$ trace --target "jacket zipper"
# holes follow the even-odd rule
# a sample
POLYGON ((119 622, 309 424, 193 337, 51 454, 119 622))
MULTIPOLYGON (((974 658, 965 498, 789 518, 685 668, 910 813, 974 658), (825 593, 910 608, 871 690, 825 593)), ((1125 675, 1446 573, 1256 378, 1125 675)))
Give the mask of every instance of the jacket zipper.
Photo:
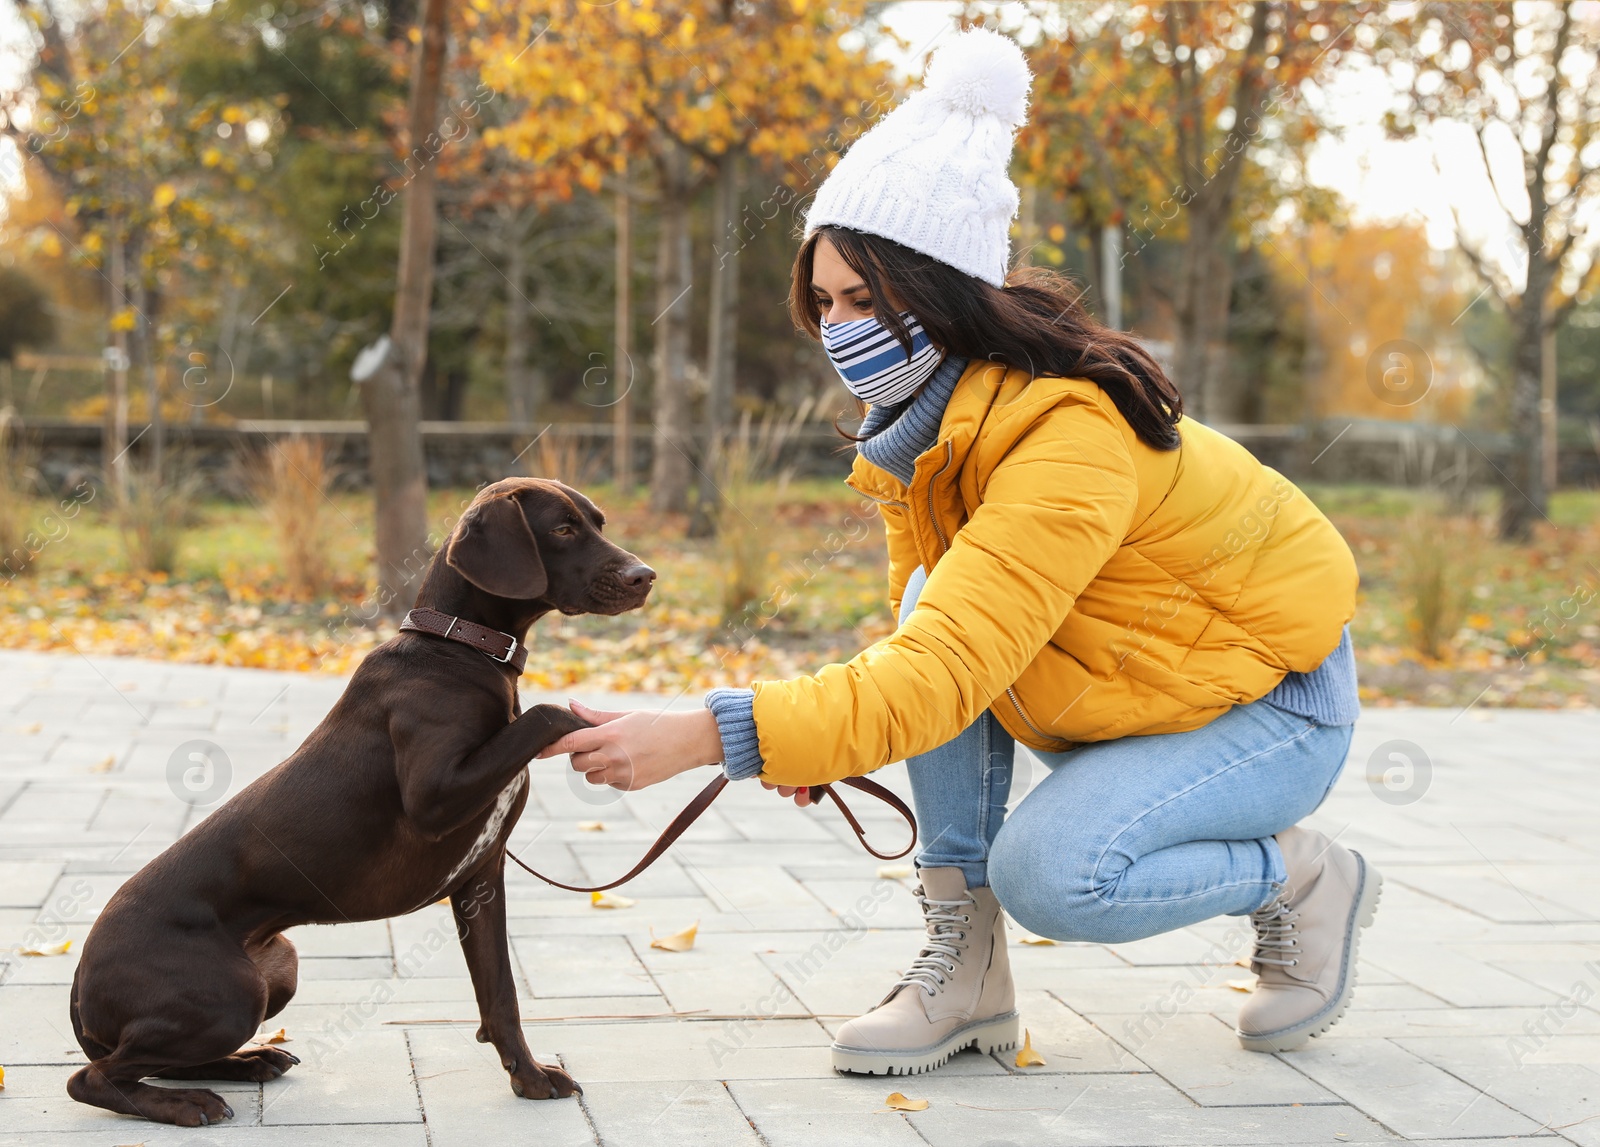
MULTIPOLYGON (((928 505, 930 523, 944 550, 948 551, 949 545, 948 540, 937 519, 934 501, 934 483, 949 467, 953 461, 953 440, 946 440, 947 454, 946 462, 932 477, 929 484, 928 505)), ((1052 737, 1037 728, 1024 711, 1013 687, 1007 687, 1006 692, 1018 717, 1031 732, 1043 741, 1059 741, 1060 738, 1052 737)), ((903 503, 893 502, 888 504, 903 505, 903 503)), ((883 499, 873 499, 877 501, 888 501, 883 499)))
POLYGON ((933 475, 929 483, 928 506, 930 521, 935 534, 939 538, 942 549, 941 556, 944 551, 948 551, 949 543, 937 519, 934 503, 934 486, 937 480, 950 466, 953 461, 953 440, 947 440, 947 460, 940 470, 933 475))
POLYGON ((1036 736, 1045 741, 1061 741, 1061 738, 1049 736, 1038 729, 1028 717, 1021 706, 1020 701, 1013 687, 1007 687, 1006 692, 1019 718, 1036 736))

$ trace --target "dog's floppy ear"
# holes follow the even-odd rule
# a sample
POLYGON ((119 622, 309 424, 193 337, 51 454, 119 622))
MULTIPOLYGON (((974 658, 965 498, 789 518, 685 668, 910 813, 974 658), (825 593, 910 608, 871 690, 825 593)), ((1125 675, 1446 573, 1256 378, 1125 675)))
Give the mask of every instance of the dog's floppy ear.
POLYGON ((447 545, 445 555, 447 564, 476 586, 494 595, 515 600, 532 600, 541 597, 547 588, 548 580, 537 544, 532 534, 518 498, 509 494, 482 500, 469 507, 447 545))

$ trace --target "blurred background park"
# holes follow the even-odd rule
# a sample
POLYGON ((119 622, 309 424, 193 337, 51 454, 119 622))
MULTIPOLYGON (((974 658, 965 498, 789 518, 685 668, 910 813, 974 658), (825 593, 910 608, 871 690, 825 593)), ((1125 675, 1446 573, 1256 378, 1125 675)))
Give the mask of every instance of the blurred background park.
POLYGON ((1000 28, 1025 46, 1037 78, 1012 173, 1022 191, 1015 260, 1067 270, 1098 317, 1142 336, 1167 366, 1194 417, 1224 430, 1302 486, 1342 529, 1362 568, 1362 601, 1353 625, 1366 703, 1568 706, 1600 702, 1600 229, 1600 3, 823 4, 794 0, 9 0, 0 13, 0 644, 340 673, 392 632, 421 568, 479 484, 516 473, 556 477, 589 491, 611 516, 610 532, 662 572, 649 607, 621 618, 552 619, 537 629, 531 685, 675 691, 814 669, 891 631, 878 519, 840 481, 851 460, 838 431, 859 417, 820 350, 797 335, 785 310, 790 264, 809 197, 849 143, 916 84, 928 53, 965 22, 1000 28))

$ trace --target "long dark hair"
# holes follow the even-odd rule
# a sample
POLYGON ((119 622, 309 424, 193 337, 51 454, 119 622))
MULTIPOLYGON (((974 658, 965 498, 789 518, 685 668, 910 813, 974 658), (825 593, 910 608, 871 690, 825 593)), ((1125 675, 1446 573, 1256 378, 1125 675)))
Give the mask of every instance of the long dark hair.
POLYGON ((789 305, 794 322, 814 338, 820 337, 819 315, 811 287, 816 246, 825 237, 869 288, 875 316, 910 353, 911 337, 895 305, 917 317, 933 344, 951 356, 992 361, 1039 376, 1085 379, 1104 390, 1143 443, 1167 451, 1181 445, 1176 424, 1182 412, 1182 397, 1149 352, 1131 335, 1105 326, 1085 310, 1067 278, 1042 268, 1014 271, 1002 289, 888 239, 836 226, 823 226, 803 241, 794 263, 789 305))

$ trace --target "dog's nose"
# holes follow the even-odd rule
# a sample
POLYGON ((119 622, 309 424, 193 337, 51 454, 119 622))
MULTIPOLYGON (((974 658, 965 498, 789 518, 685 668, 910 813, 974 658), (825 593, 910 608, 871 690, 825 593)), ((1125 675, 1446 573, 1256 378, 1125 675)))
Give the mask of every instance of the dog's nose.
POLYGON ((652 568, 640 563, 624 569, 620 575, 622 583, 629 588, 641 588, 651 586, 657 575, 652 568))

